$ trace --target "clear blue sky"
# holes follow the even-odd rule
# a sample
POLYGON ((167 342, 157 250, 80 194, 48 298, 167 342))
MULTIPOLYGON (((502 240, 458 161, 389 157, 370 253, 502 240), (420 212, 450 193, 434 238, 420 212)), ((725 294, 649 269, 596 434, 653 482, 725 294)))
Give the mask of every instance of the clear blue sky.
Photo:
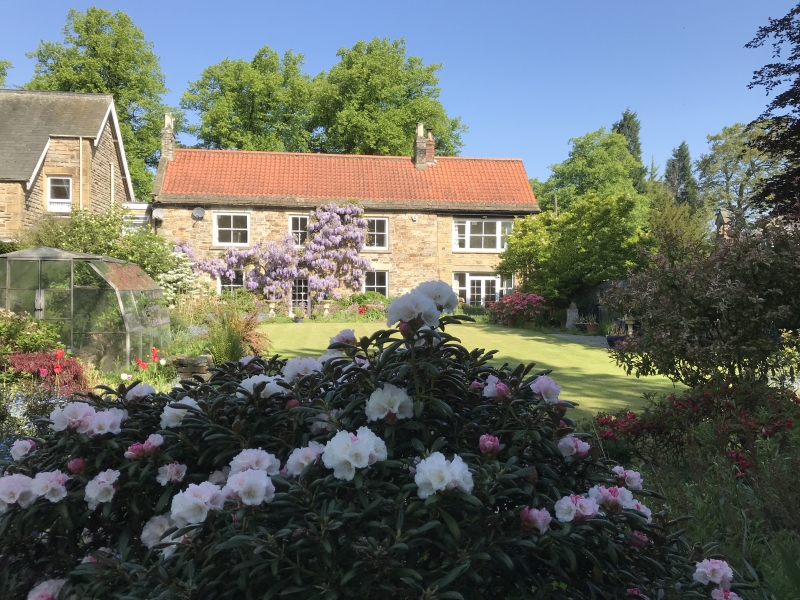
MULTIPOLYGON (((420 56, 427 63, 444 63, 440 74, 441 100, 450 116, 460 116, 468 126, 463 156, 522 157, 529 177, 547 178, 549 165, 566 159, 569 139, 604 126, 609 127, 626 107, 636 110, 642 122, 643 158, 648 165, 652 156, 662 168, 672 149, 686 139, 694 158, 706 150, 706 136, 734 123, 752 121, 769 101, 762 90, 746 89, 753 71, 769 60, 769 51, 742 48, 769 17, 783 17, 795 3, 789 0, 672 0, 663 3, 644 0, 530 0, 517 2, 464 0, 419 2, 372 0, 211 1, 137 0, 98 3, 103 9, 126 11, 154 44, 170 89, 167 102, 176 106, 188 82, 197 79, 202 69, 227 57, 251 59, 258 48, 266 44, 282 54, 287 48, 305 54, 307 72, 313 75, 334 65, 338 48, 376 37, 405 38, 409 54, 420 56)), ((32 75, 33 61, 23 54, 35 49, 40 40, 59 40, 69 7, 84 10, 94 2, 49 0, 1 0, 0 58, 14 62, 8 81, 11 86, 25 83, 32 75)))

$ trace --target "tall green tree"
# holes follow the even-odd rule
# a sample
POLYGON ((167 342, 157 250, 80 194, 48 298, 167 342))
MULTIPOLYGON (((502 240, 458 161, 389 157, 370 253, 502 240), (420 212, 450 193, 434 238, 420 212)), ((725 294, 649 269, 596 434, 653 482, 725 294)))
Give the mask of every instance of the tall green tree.
POLYGON ((635 188, 639 193, 644 194, 646 190, 645 182, 647 171, 643 164, 640 137, 641 122, 638 118, 637 113, 627 108, 622 114, 621 119, 612 125, 612 131, 622 135, 626 138, 629 152, 634 159, 638 162, 638 166, 632 169, 630 174, 635 188))
POLYGON ((323 72, 315 78, 316 86, 312 144, 312 149, 320 152, 390 155, 412 155, 416 122, 423 121, 426 127, 432 129, 439 155, 458 155, 463 145, 461 136, 467 129, 458 117, 450 118, 439 100, 438 73, 442 64, 425 65, 420 57, 407 55, 404 40, 374 39, 368 42, 360 41, 351 48, 341 48, 336 54, 341 60, 327 72, 323 72))
POLYGON ((552 174, 545 183, 533 182, 539 203, 543 209, 552 210, 557 199, 559 214, 570 211, 572 206, 582 198, 590 194, 594 194, 600 197, 610 197, 629 196, 634 202, 634 220, 643 228, 647 221, 647 198, 639 194, 634 186, 631 172, 640 166, 636 159, 629 153, 627 140, 623 135, 600 128, 581 137, 569 140, 572 147, 565 162, 550 166, 552 174))
POLYGON ((687 203, 693 211, 700 209, 700 196, 698 183, 693 173, 691 156, 688 146, 684 140, 678 147, 673 149, 671 158, 667 160, 664 176, 664 181, 678 203, 687 203))
MULTIPOLYGON (((647 181, 647 194, 650 200, 649 232, 657 245, 678 249, 695 248, 707 249, 711 234, 709 222, 704 212, 692 211, 687 203, 677 203, 672 194, 662 181, 647 181), (676 240, 680 240, 680 244, 665 244, 676 240)), ((678 260, 678 256, 673 259, 678 260)))
POLYGON ((180 111, 167 107, 161 100, 166 91, 165 78, 159 66, 159 59, 153 51, 153 43, 145 40, 142 30, 135 25, 127 14, 119 11, 115 13, 96 7, 90 7, 84 12, 70 9, 64 29, 62 42, 41 42, 37 49, 26 55, 36 60, 33 78, 23 87, 30 89, 113 94, 135 193, 138 199, 149 198, 152 189, 153 169, 157 166, 160 148, 160 132, 163 122, 163 112, 174 112, 180 127, 180 111))
POLYGON ((769 176, 761 183, 753 199, 756 204, 772 212, 794 220, 800 220, 800 3, 779 19, 769 19, 769 23, 759 28, 757 34, 745 47, 750 49, 759 48, 771 40, 773 60, 754 73, 748 88, 763 87, 768 94, 778 91, 759 118, 751 125, 758 124, 763 130, 763 134, 751 140, 751 144, 777 162, 782 163, 782 168, 769 176))
POLYGON ((5 87, 6 83, 6 79, 8 70, 12 67, 12 63, 7 60, 0 60, 0 88, 5 87))
POLYGON ((287 51, 281 59, 269 46, 263 46, 251 61, 226 59, 205 69, 199 80, 191 83, 181 99, 181 108, 198 112, 201 123, 186 128, 199 139, 201 147, 210 148, 304 152, 309 151, 312 98, 311 78, 302 72, 303 55, 287 51))
POLYGON ((723 128, 721 133, 707 136, 710 152, 702 155, 697 162, 700 190, 706 205, 718 209, 734 210, 748 216, 756 216, 759 212, 752 201, 755 194, 766 181, 782 171, 780 162, 757 148, 757 140, 763 133, 758 125, 751 127, 738 123, 732 126, 723 128))

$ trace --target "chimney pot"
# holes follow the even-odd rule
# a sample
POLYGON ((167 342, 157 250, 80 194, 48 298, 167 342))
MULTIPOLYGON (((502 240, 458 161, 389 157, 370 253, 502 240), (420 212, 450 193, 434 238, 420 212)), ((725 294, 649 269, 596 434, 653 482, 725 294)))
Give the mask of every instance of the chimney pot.
POLYGON ((164 118, 164 126, 161 131, 161 157, 166 160, 172 160, 174 157, 175 137, 174 132, 174 123, 172 113, 165 113, 164 118))
POLYGON ((424 126, 423 122, 419 121, 421 122, 417 122, 416 133, 416 137, 419 138, 423 138, 424 136, 424 126))
POLYGON ((435 142, 432 135, 432 129, 427 129, 426 150, 426 163, 431 164, 435 163, 435 142))

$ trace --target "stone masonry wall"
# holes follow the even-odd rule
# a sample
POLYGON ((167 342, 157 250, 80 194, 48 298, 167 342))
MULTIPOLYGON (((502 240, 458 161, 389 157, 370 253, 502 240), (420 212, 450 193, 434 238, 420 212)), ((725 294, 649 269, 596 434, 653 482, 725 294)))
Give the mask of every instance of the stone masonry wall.
MULTIPOLYGON (((133 202, 133 198, 128 198, 114 136, 113 129, 110 120, 106 124, 98 146, 92 147, 90 185, 91 189, 88 209, 94 212, 104 212, 111 208, 112 204, 119 206, 125 202, 133 202), (114 199, 111 198, 111 165, 113 165, 114 181, 114 199)), ((84 160, 88 157, 85 153, 84 160)))
POLYGON ((24 195, 23 190, 23 184, 14 182, 4 182, 0 184, 0 239, 9 240, 18 239, 21 228, 21 207, 24 195))
MULTIPOLYGON (((385 217, 389 219, 389 250, 366 250, 361 253, 371 261, 376 270, 388 272, 390 296, 407 292, 421 282, 436 279, 452 283, 453 272, 463 272, 492 274, 499 261, 499 253, 455 252, 452 247, 453 231, 453 216, 413 212, 380 212, 368 211, 366 217, 385 217)), ((213 226, 215 212, 250 213, 250 245, 260 241, 279 241, 289 229, 290 215, 304 215, 308 212, 277 209, 271 210, 235 207, 230 210, 220 209, 207 209, 204 218, 199 221, 192 220, 191 207, 165 207, 165 218, 157 233, 175 242, 189 241, 198 256, 220 255, 227 247, 213 245, 213 226)))

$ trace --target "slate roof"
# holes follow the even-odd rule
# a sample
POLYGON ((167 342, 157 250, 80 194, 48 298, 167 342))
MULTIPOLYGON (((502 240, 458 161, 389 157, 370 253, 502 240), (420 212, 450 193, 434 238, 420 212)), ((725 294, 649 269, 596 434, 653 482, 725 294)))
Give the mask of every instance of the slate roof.
POLYGON ((367 207, 411 207, 438 209, 496 210, 519 212, 540 212, 521 159, 502 159, 439 157, 426 170, 417 170, 410 157, 403 157, 192 149, 175 149, 173 159, 167 163, 162 185, 154 191, 161 203, 236 204, 274 206, 313 205, 325 201, 357 200, 367 207))
POLYGON ((89 94, 16 90, 0 90, 0 181, 28 181, 32 176, 51 136, 97 138, 113 100, 113 96, 106 94, 89 94))

